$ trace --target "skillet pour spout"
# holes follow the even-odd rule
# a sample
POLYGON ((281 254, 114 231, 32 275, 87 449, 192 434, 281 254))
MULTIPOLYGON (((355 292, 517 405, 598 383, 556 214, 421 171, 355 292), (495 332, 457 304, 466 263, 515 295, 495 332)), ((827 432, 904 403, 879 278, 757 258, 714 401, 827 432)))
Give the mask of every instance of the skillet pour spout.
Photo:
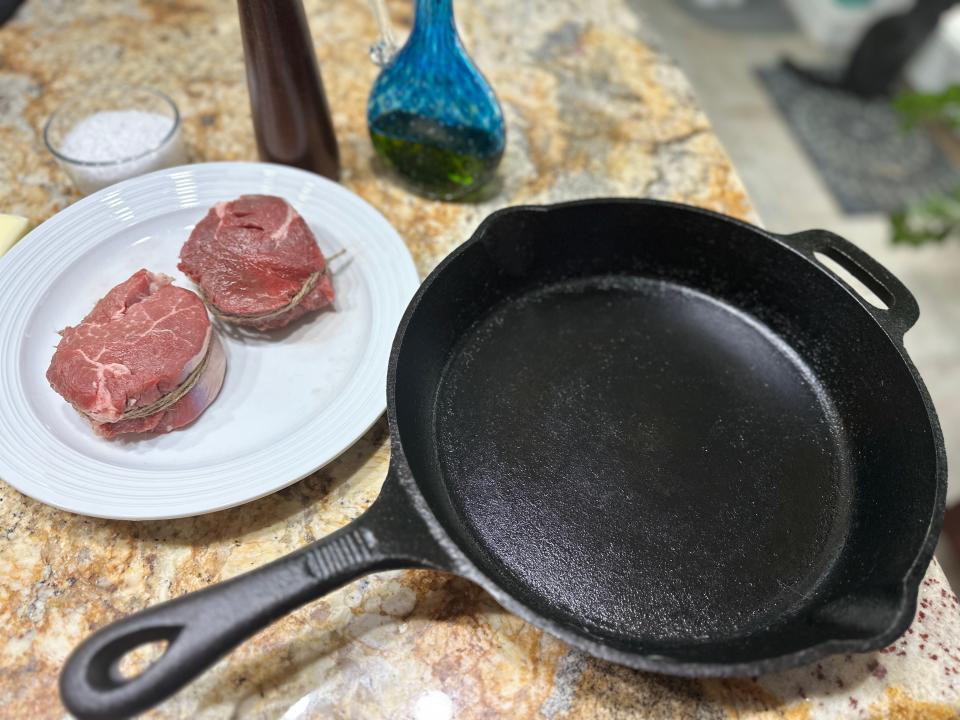
POLYGON ((256 571, 127 617, 97 632, 76 649, 60 676, 63 701, 80 720, 133 714, 167 698, 246 638, 289 611, 370 571, 421 566, 460 574, 480 584, 506 609, 596 657, 641 669, 686 676, 756 675, 812 662, 832 653, 866 652, 888 644, 904 631, 914 616, 918 587, 939 534, 947 483, 943 440, 930 398, 902 343, 918 316, 916 301, 896 277, 851 243, 820 229, 784 237, 703 209, 651 200, 599 199, 548 206, 514 207, 494 213, 426 279, 406 311, 393 344, 387 387, 392 466, 380 496, 367 512, 340 531, 256 571), (169 641, 165 654, 136 678, 123 678, 117 668, 126 651, 157 638, 169 641), (885 307, 874 306, 820 261, 823 256, 839 264, 876 295, 885 307))

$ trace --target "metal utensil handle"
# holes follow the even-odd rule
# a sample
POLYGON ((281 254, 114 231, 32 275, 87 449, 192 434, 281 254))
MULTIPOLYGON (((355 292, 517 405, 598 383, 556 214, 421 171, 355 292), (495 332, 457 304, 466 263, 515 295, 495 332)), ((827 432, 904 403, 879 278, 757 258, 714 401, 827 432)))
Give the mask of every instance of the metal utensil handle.
POLYGON ((443 554, 401 488, 389 477, 379 498, 367 512, 337 532, 261 568, 216 585, 141 611, 103 628, 83 642, 68 659, 60 678, 60 693, 65 706, 80 720, 96 720, 128 716, 144 711, 178 691, 241 642, 298 607, 370 572, 396 567, 443 567, 443 554), (136 677, 124 678, 119 669, 121 659, 132 649, 153 641, 167 641, 165 652, 136 677))
POLYGON ((886 310, 867 303, 863 305, 890 334, 900 338, 915 324, 919 316, 919 307, 913 295, 899 279, 871 256, 849 241, 827 230, 816 229, 779 237, 788 244, 804 252, 813 260, 820 263, 813 253, 820 253, 839 264, 867 287, 888 306, 886 310))

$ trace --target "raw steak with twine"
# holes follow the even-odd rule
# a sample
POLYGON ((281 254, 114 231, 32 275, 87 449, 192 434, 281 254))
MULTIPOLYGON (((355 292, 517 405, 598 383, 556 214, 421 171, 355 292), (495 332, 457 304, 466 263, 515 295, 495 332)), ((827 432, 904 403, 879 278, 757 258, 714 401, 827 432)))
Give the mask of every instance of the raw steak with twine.
POLYGON ((313 234, 301 216, 282 198, 263 195, 244 195, 235 200, 216 204, 194 229, 181 251, 179 268, 197 284, 212 313, 221 320, 262 330, 279 329, 308 312, 326 307, 333 301, 334 293, 326 262, 313 234))
POLYGON ((213 402, 221 387, 225 371, 225 354, 212 328, 204 303, 193 291, 171 285, 171 278, 142 269, 107 293, 78 326, 65 328, 46 375, 53 389, 89 420, 98 434, 109 438, 123 433, 168 432, 192 422, 213 402))

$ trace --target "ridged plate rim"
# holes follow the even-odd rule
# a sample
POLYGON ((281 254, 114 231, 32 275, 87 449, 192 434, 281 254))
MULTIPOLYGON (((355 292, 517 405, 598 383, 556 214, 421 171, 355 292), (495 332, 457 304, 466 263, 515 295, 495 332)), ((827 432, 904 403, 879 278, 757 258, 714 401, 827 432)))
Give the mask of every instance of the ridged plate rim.
POLYGON ((213 162, 171 168, 131 179, 97 192, 62 210, 34 230, 0 260, 0 407, 0 477, 21 492, 41 502, 79 514, 111 519, 152 520, 198 515, 246 503, 290 485, 332 461, 361 437, 385 411, 387 363, 396 327, 420 280, 409 252, 398 233, 378 211, 343 186, 309 172, 285 166, 250 162, 213 162), (356 232, 342 242, 367 284, 373 314, 368 342, 345 389, 337 397, 331 413, 308 419, 283 440, 254 452, 239 452, 231 460, 183 469, 121 468, 75 450, 61 440, 38 419, 19 380, 27 323, 42 300, 71 265, 119 231, 142 222, 187 209, 202 209, 244 193, 269 193, 288 198, 307 219, 336 215, 338 222, 350 223, 356 232))

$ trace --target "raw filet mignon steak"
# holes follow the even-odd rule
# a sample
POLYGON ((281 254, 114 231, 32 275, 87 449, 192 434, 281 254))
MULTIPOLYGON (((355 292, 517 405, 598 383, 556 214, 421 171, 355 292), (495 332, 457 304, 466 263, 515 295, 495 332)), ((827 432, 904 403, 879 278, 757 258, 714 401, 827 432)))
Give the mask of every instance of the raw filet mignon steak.
POLYGON ((171 278, 142 269, 106 294, 78 326, 65 328, 46 375, 53 389, 89 420, 98 434, 110 438, 122 433, 167 432, 192 422, 213 402, 221 387, 225 371, 225 355, 211 325, 204 303, 193 291, 171 285, 171 278))
POLYGON ((282 198, 263 195, 244 195, 235 200, 216 204, 194 229, 181 251, 179 268, 196 283, 214 315, 225 321, 265 330, 282 327, 306 313, 331 305, 334 294, 326 262, 313 234, 301 216, 282 198))

